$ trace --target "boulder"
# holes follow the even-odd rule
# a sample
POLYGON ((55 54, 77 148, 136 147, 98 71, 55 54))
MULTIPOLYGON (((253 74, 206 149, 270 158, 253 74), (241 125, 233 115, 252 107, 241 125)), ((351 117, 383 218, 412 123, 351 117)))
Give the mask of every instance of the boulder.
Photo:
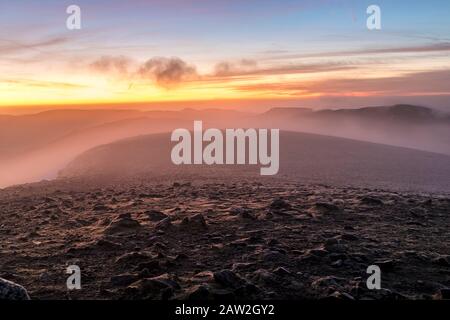
POLYGON ((0 300, 30 300, 30 298, 26 289, 20 285, 2 278, 0 278, 0 300))

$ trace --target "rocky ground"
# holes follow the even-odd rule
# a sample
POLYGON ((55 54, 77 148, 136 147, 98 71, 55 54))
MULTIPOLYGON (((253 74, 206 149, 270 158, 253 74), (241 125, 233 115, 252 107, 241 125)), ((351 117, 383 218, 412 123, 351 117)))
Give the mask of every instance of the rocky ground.
POLYGON ((433 195, 303 184, 286 180, 266 179, 223 179, 210 180, 180 179, 145 179, 100 185, 86 181, 64 180, 26 185, 0 190, 0 277, 23 285, 32 299, 318 299, 436 299, 449 298, 450 276, 450 195, 433 195), (74 264, 82 269, 82 290, 69 291, 66 287, 66 266, 74 264), (368 290, 366 286, 366 268, 373 263, 381 267, 382 290, 368 290))

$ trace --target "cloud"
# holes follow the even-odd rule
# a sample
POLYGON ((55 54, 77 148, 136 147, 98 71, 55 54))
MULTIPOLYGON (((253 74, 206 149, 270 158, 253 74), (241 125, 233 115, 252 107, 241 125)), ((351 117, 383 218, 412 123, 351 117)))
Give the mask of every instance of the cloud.
POLYGON ((347 63, 334 63, 330 62, 311 64, 291 64, 259 67, 257 61, 250 59, 243 59, 231 62, 226 60, 216 64, 212 73, 202 75, 198 74, 196 66, 188 63, 177 57, 154 57, 143 63, 139 63, 125 56, 103 56, 88 65, 94 71, 107 74, 118 75, 123 79, 138 81, 143 80, 150 80, 158 86, 168 89, 173 89, 187 82, 193 82, 204 83, 234 81, 238 79, 244 80, 257 79, 264 76, 277 75, 319 73, 323 72, 344 71, 357 68, 358 67, 347 63))
POLYGON ((344 56, 369 55, 388 54, 407 53, 418 53, 441 52, 450 52, 450 42, 442 42, 444 43, 422 45, 418 46, 401 47, 381 48, 371 48, 358 50, 340 51, 318 53, 306 54, 295 54, 297 53, 289 54, 277 54, 268 56, 267 59, 285 59, 308 58, 322 58, 344 56))
POLYGON ((407 96, 420 95, 435 95, 450 94, 450 88, 447 83, 450 83, 450 69, 445 70, 439 70, 406 74, 401 76, 381 78, 359 79, 330 79, 321 81, 278 83, 272 83, 254 84, 235 86, 234 89, 240 91, 278 92, 286 95, 309 94, 334 95, 338 96, 355 95, 403 95, 407 96))
POLYGON ((15 53, 28 50, 32 50, 39 51, 43 48, 50 47, 62 44, 67 42, 69 40, 65 37, 53 37, 48 39, 31 43, 21 43, 16 41, 4 39, 0 39, 0 54, 6 54, 15 53))
POLYGON ((130 58, 125 56, 103 56, 89 64, 89 68, 96 72, 105 74, 118 75, 122 79, 124 78, 137 81, 142 80, 146 81, 151 80, 158 86, 168 89, 174 88, 180 85, 184 82, 193 80, 197 80, 199 76, 194 65, 189 64, 178 57, 154 57, 142 63, 137 62, 130 58))
POLYGON ((237 62, 230 62, 226 61, 216 64, 214 74, 216 76, 229 76, 238 75, 243 73, 247 73, 253 71, 257 69, 257 61, 247 59, 243 59, 237 62))
POLYGON ((357 67, 344 63, 332 63, 328 62, 324 63, 308 64, 303 64, 299 63, 295 64, 280 65, 265 67, 258 67, 256 60, 243 59, 237 62, 221 62, 216 65, 212 74, 207 77, 211 80, 223 80, 227 78, 239 77, 262 76, 271 75, 294 74, 316 73, 325 72, 348 70, 356 68, 357 67))
POLYGON ((105 73, 112 73, 127 74, 129 68, 132 63, 131 59, 125 56, 103 56, 89 65, 95 71, 105 73))
POLYGON ((31 87, 48 88, 52 89, 56 88, 61 89, 73 89, 86 88, 89 86, 83 85, 64 82, 45 81, 29 79, 0 79, 0 82, 9 84, 20 85, 31 87))
POLYGON ((186 81, 197 79, 198 75, 195 66, 189 64, 177 57, 165 58, 167 57, 156 57, 150 59, 140 66, 137 72, 139 76, 145 79, 151 79, 160 86, 169 89, 177 86, 186 81))
POLYGON ((394 77, 363 79, 342 79, 323 82, 325 83, 316 83, 311 89, 320 91, 328 94, 332 94, 350 92, 359 92, 373 94, 402 94, 406 95, 425 94, 446 94, 450 93, 450 88, 448 84, 450 83, 450 69, 445 70, 438 70, 432 71, 412 73, 394 77))

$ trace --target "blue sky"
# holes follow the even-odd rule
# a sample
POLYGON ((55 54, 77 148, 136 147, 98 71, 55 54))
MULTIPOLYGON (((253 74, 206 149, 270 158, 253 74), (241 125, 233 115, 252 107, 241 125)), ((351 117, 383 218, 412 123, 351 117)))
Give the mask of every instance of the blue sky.
POLYGON ((262 49, 292 48, 298 50, 317 50, 335 49, 335 46, 356 48, 376 41, 378 45, 387 44, 406 44, 424 42, 427 38, 448 41, 450 36, 450 2, 443 0, 421 1, 400 0, 392 1, 341 0, 327 1, 260 0, 252 1, 217 1, 213 0, 201 1, 133 1, 103 0, 99 1, 83 0, 62 1, 58 0, 37 1, 13 1, 3 0, 0 5, 1 38, 13 36, 15 32, 19 31, 18 37, 23 36, 24 29, 29 28, 36 31, 35 36, 66 34, 65 25, 65 8, 71 4, 78 4, 82 9, 83 35, 90 33, 93 41, 100 40, 97 44, 106 44, 119 41, 124 45, 151 45, 167 51, 189 50, 191 45, 199 48, 216 45, 230 54, 249 54, 262 49), (367 6, 375 3, 382 8, 382 31, 377 33, 369 33, 365 26, 367 6))

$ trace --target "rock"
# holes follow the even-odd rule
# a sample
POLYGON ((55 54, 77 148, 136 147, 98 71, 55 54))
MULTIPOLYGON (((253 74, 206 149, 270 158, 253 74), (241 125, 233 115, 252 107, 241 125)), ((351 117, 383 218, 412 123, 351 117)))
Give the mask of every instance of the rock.
POLYGON ((146 211, 145 213, 148 217, 150 221, 155 222, 161 221, 162 220, 169 217, 167 215, 160 211, 154 210, 148 210, 150 211, 146 211))
POLYGON ((240 218, 246 220, 256 220, 256 217, 253 215, 252 215, 251 211, 242 211, 239 215, 240 218))
POLYGON ((356 235, 348 233, 345 233, 341 235, 341 239, 343 240, 350 241, 356 241, 360 239, 356 236, 356 235))
POLYGON ((247 247, 248 238, 240 238, 242 239, 238 239, 233 241, 228 244, 229 246, 234 247, 247 247))
POLYGON ((362 204, 371 205, 377 206, 384 205, 384 203, 383 201, 379 199, 374 197, 366 196, 361 199, 361 202, 362 204))
POLYGON ((30 300, 27 290, 23 287, 15 283, 2 278, 0 278, 0 300, 30 300))
MULTIPOLYGON (((360 263, 368 263, 370 260, 368 256, 366 254, 358 252, 354 252, 349 254, 348 255, 349 260, 353 260, 360 263)), ((372 262, 371 264, 373 264, 372 262)))
POLYGON ((113 242, 105 239, 99 239, 94 243, 95 247, 102 248, 100 249, 107 250, 117 250, 122 248, 122 245, 118 243, 113 242))
POLYGON ((203 215, 201 214, 197 214, 191 217, 187 217, 183 219, 181 225, 184 227, 191 229, 203 229, 207 228, 207 224, 205 219, 203 215))
POLYGON ((416 208, 411 208, 409 212, 410 212, 411 215, 418 218, 427 216, 427 212, 428 213, 426 209, 419 207, 414 207, 416 208))
MULTIPOLYGON (((237 292, 242 289, 240 288, 238 289, 233 291, 226 289, 210 288, 210 293, 213 299, 213 300, 224 301, 235 301, 236 299, 236 294, 233 292, 237 292)), ((245 297, 248 297, 248 295, 245 295, 245 297)))
POLYGON ((331 246, 335 245, 339 243, 339 240, 335 238, 330 238, 326 239, 326 240, 324 245, 326 249, 326 246, 331 246))
POLYGON ((130 219, 132 218, 130 213, 120 213, 116 218, 117 220, 122 219, 130 219))
POLYGON ((383 260, 381 261, 375 261, 374 264, 380 267, 381 271, 386 272, 392 271, 394 268, 395 263, 394 262, 393 260, 383 260))
POLYGON ((207 226, 206 220, 202 214, 197 214, 195 215, 189 219, 190 224, 192 224, 196 226, 202 227, 202 228, 207 226))
POLYGON ((343 261, 348 259, 348 256, 344 253, 336 252, 332 252, 334 253, 330 253, 328 257, 331 260, 329 261, 333 261, 342 260, 343 261))
POLYGON ((256 267, 256 263, 252 263, 238 262, 239 263, 234 263, 232 266, 232 270, 235 271, 242 271, 250 269, 256 267))
POLYGON ((162 219, 162 220, 155 224, 155 229, 164 230, 166 230, 172 227, 173 226, 171 221, 170 217, 169 217, 162 219))
POLYGON ((171 296, 174 293, 171 287, 164 283, 150 279, 142 279, 133 283, 127 287, 125 298, 128 299, 163 299, 163 297, 171 296))
POLYGON ((123 255, 118 257, 115 261, 115 263, 120 264, 126 264, 124 265, 132 264, 136 264, 140 262, 149 260, 151 257, 148 256, 138 252, 130 252, 132 253, 127 253, 123 255))
POLYGON ((277 210, 284 209, 290 209, 291 207, 291 205, 287 202, 281 197, 276 199, 270 204, 270 208, 273 209, 277 210))
POLYGON ((347 251, 347 247, 346 245, 342 243, 342 242, 338 235, 337 237, 327 239, 323 245, 324 249, 332 253, 339 254, 343 253, 347 251))
POLYGON ((176 290, 180 289, 181 288, 179 284, 174 280, 172 276, 167 273, 166 273, 159 276, 151 278, 152 280, 159 281, 166 284, 172 288, 176 290))
POLYGON ((255 219, 254 215, 252 214, 252 210, 248 208, 235 207, 230 209, 230 214, 232 215, 239 216, 244 219, 255 219))
POLYGON ((107 234, 116 234, 131 233, 135 232, 141 228, 141 226, 139 222, 131 218, 132 217, 128 214, 125 214, 121 215, 111 222, 111 224, 105 229, 104 233, 107 234))
POLYGON ((437 265, 445 267, 449 267, 450 266, 449 259, 447 256, 440 256, 432 260, 433 263, 437 265))
POLYGON ((203 271, 194 275, 190 280, 193 282, 197 283, 201 283, 212 282, 214 279, 214 273, 210 271, 203 271))
POLYGON ((331 266, 337 268, 341 267, 343 264, 343 260, 341 259, 339 259, 331 263, 331 266))
POLYGON ((280 282, 280 277, 273 273, 265 269, 257 269, 253 274, 251 278, 252 282, 260 283, 261 284, 271 286, 279 286, 280 282))
POLYGON ((190 288, 186 291, 186 295, 189 300, 206 300, 208 299, 210 295, 210 291, 209 290, 206 286, 201 285, 197 285, 190 288))
POLYGON ((251 244, 256 244, 260 243, 264 240, 262 236, 260 235, 255 234, 255 235, 250 236, 248 239, 248 243, 251 244))
POLYGON ((446 300, 450 300, 450 288, 443 288, 441 289, 440 290, 440 296, 441 298, 446 300))
POLYGON ((151 260, 150 260, 142 262, 138 264, 136 270, 142 270, 146 269, 150 271, 160 270, 161 269, 161 265, 159 261, 155 259, 151 260))
POLYGON ((322 213, 326 213, 339 212, 340 210, 341 209, 337 206, 331 203, 325 202, 317 202, 315 205, 315 209, 322 213))
POLYGON ((127 286, 139 280, 139 275, 133 274, 123 274, 115 276, 114 276, 110 278, 110 281, 112 285, 117 286, 127 286))
POLYGON ((317 289, 341 288, 340 282, 344 281, 343 280, 342 278, 338 278, 333 276, 325 276, 327 277, 322 277, 312 282, 311 287, 317 289))
POLYGON ((93 211, 105 211, 109 210, 109 207, 105 206, 107 205, 101 204, 97 204, 93 207, 93 211))
POLYGON ((278 275, 281 276, 289 276, 293 274, 290 271, 283 267, 277 267, 273 272, 273 273, 278 275))
POLYGON ((214 274, 214 278, 216 282, 227 288, 231 288, 236 289, 244 285, 245 285, 246 281, 241 278, 232 271, 230 270, 221 270, 223 271, 215 272, 214 274))
POLYGON ((383 288, 379 290, 370 290, 370 292, 366 295, 370 296, 375 299, 380 300, 405 300, 406 298, 405 296, 395 291, 383 288))
MULTIPOLYGON (((234 293, 240 300, 247 299, 252 299, 253 296, 261 292, 261 289, 257 286, 251 283, 248 283, 233 291, 235 292, 234 293)), ((231 296, 227 296, 226 299, 233 299, 233 297, 231 296)))
POLYGON ((308 254, 308 253, 318 257, 323 257, 329 254, 330 253, 326 250, 322 248, 315 248, 317 249, 312 249, 308 250, 306 254, 308 254))
POLYGON ((272 247, 280 245, 280 242, 276 239, 272 238, 270 239, 266 242, 268 246, 272 247))
POLYGON ((105 217, 101 219, 97 222, 98 227, 99 226, 103 226, 101 227, 105 226, 105 227, 111 224, 112 220, 110 218, 106 217, 105 217))
POLYGON ((45 203, 52 203, 57 202, 55 199, 48 197, 44 197, 43 199, 45 203))
POLYGON ((335 291, 335 292, 325 298, 324 300, 347 300, 351 301, 356 299, 351 295, 347 293, 343 292, 335 291))
POLYGON ((92 252, 100 250, 107 251, 111 251, 118 250, 122 248, 122 245, 105 239, 99 239, 91 242, 82 244, 76 245, 67 249, 66 252, 69 254, 74 254, 81 253, 92 252))
POLYGON ((164 274, 157 277, 149 278, 145 278, 137 281, 133 283, 127 287, 126 294, 125 298, 130 299, 157 299, 166 300, 173 296, 174 292, 180 288, 177 282, 172 280, 168 274, 164 274))
POLYGON ((270 262, 268 263, 274 262, 278 262, 281 260, 285 259, 285 255, 282 253, 278 251, 271 250, 267 250, 263 252, 262 256, 262 260, 265 262, 270 262))
POLYGON ((265 212, 267 213, 263 213, 259 215, 258 215, 257 219, 260 220, 268 220, 273 219, 274 215, 270 212, 265 212))
POLYGON ((320 263, 321 261, 321 257, 312 254, 308 251, 303 254, 299 256, 297 260, 297 264, 300 266, 302 266, 306 263, 315 263, 313 264, 320 263))
POLYGON ((165 252, 167 250, 167 246, 163 243, 159 242, 154 242, 152 246, 154 250, 156 250, 158 252, 165 252))
POLYGON ((177 255, 176 254, 175 261, 181 261, 189 259, 189 256, 183 253, 181 253, 177 255))

